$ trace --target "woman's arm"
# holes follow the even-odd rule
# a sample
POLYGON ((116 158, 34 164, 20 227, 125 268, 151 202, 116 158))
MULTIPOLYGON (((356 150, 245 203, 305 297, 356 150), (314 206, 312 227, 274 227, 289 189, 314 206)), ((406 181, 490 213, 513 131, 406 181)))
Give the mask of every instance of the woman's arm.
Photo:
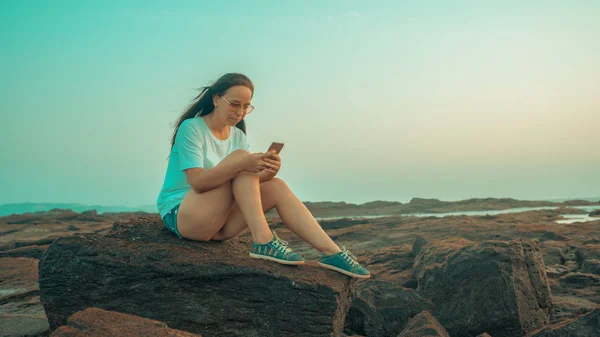
POLYGON ((237 163, 238 162, 224 162, 210 169, 196 168, 190 168, 185 171, 188 182, 197 193, 202 193, 218 187, 234 178, 234 177, 243 170, 237 163))
POLYGON ((178 160, 179 168, 184 171, 188 182, 193 189, 199 193, 205 192, 217 187, 230 180, 236 175, 243 170, 243 164, 237 158, 226 158, 220 163, 214 167, 209 169, 204 169, 204 142, 197 129, 193 127, 190 120, 185 120, 180 126, 177 132, 175 141, 178 151, 178 160))

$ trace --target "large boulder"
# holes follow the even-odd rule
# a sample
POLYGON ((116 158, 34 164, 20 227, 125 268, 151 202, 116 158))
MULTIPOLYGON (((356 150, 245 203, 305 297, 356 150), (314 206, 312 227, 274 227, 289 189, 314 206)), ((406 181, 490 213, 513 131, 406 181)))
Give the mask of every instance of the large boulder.
POLYGON ((463 239, 450 239, 431 242, 420 249, 413 267, 418 284, 417 290, 420 295, 431 300, 436 307, 434 315, 453 337, 472 336, 485 332, 495 337, 509 337, 522 335, 548 324, 552 310, 551 295, 538 242, 529 240, 495 241, 485 241, 476 243, 463 239))
POLYGON ((345 333, 363 335, 368 337, 385 336, 396 336, 407 323, 409 319, 424 310, 433 310, 433 305, 429 300, 422 297, 412 288, 417 288, 411 268, 415 257, 409 245, 383 248, 373 252, 363 252, 359 254, 361 262, 366 265, 373 275, 371 279, 364 282, 359 283, 353 291, 353 301, 346 318, 345 327, 345 333))
POLYGON ((346 276, 309 263, 304 266, 290 267, 267 261, 248 258, 250 242, 241 238, 221 242, 199 242, 179 239, 172 235, 156 217, 143 217, 124 223, 116 223, 106 236, 95 234, 77 234, 56 240, 48 249, 39 262, 40 296, 49 320, 51 331, 65 324, 69 316, 88 307, 93 307, 121 312, 164 322, 170 327, 207 336, 328 336, 332 333, 342 333, 344 320, 351 303, 350 294, 355 281, 346 276))
POLYGON ((198 334, 194 334, 179 330, 170 329, 165 323, 132 315, 95 308, 89 308, 82 311, 78 312, 70 316, 67 321, 67 325, 61 326, 52 333, 50 337, 104 337, 108 336, 131 337, 145 336, 162 337, 202 337, 198 334))

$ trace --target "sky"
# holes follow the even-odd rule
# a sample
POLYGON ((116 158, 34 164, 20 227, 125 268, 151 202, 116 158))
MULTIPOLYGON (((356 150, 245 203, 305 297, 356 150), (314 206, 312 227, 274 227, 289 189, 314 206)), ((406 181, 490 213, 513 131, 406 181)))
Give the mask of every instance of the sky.
POLYGON ((596 1, 373 1, 126 1, 0 1, 0 152, 0 203, 37 202, 72 202, 107 205, 154 205, 164 178, 174 123, 199 91, 227 72, 244 72, 255 84, 254 111, 245 118, 252 152, 264 152, 272 141, 285 142, 279 174, 302 201, 344 201, 354 203, 382 200, 406 202, 415 197, 452 201, 470 198, 507 197, 526 199, 600 197, 600 19, 600 2, 596 1))

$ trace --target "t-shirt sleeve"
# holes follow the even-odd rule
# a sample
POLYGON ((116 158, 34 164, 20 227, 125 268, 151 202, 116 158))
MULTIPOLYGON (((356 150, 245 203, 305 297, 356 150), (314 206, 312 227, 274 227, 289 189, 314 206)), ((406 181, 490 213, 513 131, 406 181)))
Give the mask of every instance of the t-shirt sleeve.
POLYGON ((191 168, 200 167, 198 168, 203 168, 204 159, 203 150, 203 140, 191 123, 184 121, 180 126, 177 132, 175 140, 175 146, 177 146, 178 154, 178 161, 181 171, 191 168))

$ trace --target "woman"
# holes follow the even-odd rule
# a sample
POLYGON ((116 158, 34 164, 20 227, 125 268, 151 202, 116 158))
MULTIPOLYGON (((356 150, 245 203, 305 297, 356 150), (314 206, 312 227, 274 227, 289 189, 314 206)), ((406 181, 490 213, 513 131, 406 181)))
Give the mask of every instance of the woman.
POLYGON ((252 237, 250 257, 270 260, 287 265, 304 264, 304 259, 289 248, 287 243, 270 230, 264 213, 275 207, 287 227, 323 254, 318 265, 358 278, 370 278, 370 273, 358 263, 349 251, 340 249, 323 230, 305 206, 294 194, 282 179, 275 177, 281 167, 281 158, 273 151, 266 153, 249 153, 250 145, 247 139, 244 117, 254 109, 250 103, 254 92, 254 85, 244 74, 230 73, 224 75, 211 86, 205 87, 179 119, 173 135, 170 156, 164 182, 158 197, 157 206, 166 227, 180 238, 202 241, 225 240, 235 237, 248 226, 252 237))

